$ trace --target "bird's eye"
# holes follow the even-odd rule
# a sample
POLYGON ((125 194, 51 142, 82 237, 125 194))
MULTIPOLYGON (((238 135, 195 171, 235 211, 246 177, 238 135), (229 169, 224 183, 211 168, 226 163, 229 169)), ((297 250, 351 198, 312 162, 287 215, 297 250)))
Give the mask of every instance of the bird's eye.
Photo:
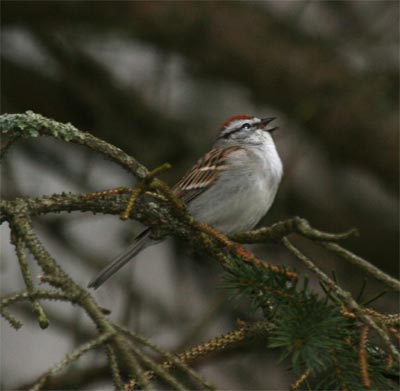
POLYGON ((241 128, 244 129, 250 129, 251 127, 252 126, 248 123, 244 123, 241 128))

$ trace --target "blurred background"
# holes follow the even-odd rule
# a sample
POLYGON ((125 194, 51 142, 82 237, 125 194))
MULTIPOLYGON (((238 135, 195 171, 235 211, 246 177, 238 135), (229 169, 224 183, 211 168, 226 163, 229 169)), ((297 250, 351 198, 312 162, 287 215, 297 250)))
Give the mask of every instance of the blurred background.
MULTIPOLYGON (((174 167, 162 177, 172 185, 212 144, 220 124, 231 115, 244 113, 260 116, 277 116, 280 129, 274 135, 286 172, 273 208, 261 223, 265 225, 297 215, 308 219, 314 226, 333 233, 357 226, 361 236, 347 241, 344 245, 393 276, 398 276, 399 110, 399 3, 395 1, 282 1, 211 2, 1 1, 1 113, 13 113, 31 110, 62 122, 69 122, 125 150, 151 169, 169 161, 174 167)), ((221 279, 221 270, 213 261, 192 256, 184 244, 171 240, 140 253, 136 261, 94 293, 102 305, 112 310, 112 317, 170 350, 181 350, 233 329, 236 319, 251 320, 258 318, 245 300, 229 300, 221 279)), ((114 164, 81 147, 43 138, 18 142, 2 162, 2 195, 5 199, 63 192, 90 192, 118 186, 133 186, 134 179, 114 164)), ((44 303, 52 324, 46 332, 39 329, 28 305, 15 306, 11 309, 25 324, 18 332, 1 319, 2 389, 22 389, 95 331, 79 309, 67 304, 44 303)), ((44 216, 35 220, 35 226, 45 244, 66 271, 83 285, 128 244, 139 228, 132 222, 122 222, 116 217, 74 213, 44 216)), ((261 346, 230 352, 195 367, 222 389, 287 389, 292 380, 283 365, 277 366, 277 355, 261 346)), ((50 389, 112 389, 102 353, 88 356, 52 382, 50 389)), ((299 237, 293 240, 328 273, 335 269, 340 285, 357 295, 365 275, 299 237)), ((9 230, 5 223, 1 228, 1 286, 3 295, 25 288, 9 239, 9 230)), ((262 245, 252 248, 263 259, 303 269, 281 246, 262 245)), ((372 305, 380 311, 397 311, 397 296, 390 292, 372 305)), ((383 286, 369 278, 364 299, 368 299, 383 290, 383 286)), ((29 257, 34 276, 40 272, 29 257)))

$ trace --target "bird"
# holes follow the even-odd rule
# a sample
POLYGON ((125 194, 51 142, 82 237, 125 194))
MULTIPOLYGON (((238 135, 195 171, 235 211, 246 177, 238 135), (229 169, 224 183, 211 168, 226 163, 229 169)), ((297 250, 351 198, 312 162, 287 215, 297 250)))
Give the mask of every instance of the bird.
MULTIPOLYGON (((270 124, 277 118, 273 117, 261 118, 242 114, 230 117, 222 125, 212 147, 172 188, 174 194, 186 203, 189 213, 200 222, 209 225, 226 235, 252 229, 269 210, 275 198, 283 173, 283 165, 272 136, 277 127, 270 124)), ((140 252, 148 246, 160 242, 150 239, 150 228, 145 228, 133 241, 131 245, 108 265, 89 283, 88 287, 96 289, 100 286, 140 252)))

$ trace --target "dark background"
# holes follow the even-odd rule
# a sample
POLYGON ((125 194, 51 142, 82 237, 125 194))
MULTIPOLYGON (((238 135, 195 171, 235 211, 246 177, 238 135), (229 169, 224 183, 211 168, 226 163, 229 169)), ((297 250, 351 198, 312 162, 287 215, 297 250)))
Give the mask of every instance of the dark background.
MULTIPOLYGON (((398 275, 399 106, 399 2, 393 1, 296 1, 222 2, 88 2, 2 1, 1 113, 31 110, 90 132, 118 146, 152 169, 167 161, 174 167, 162 177, 172 185, 211 145, 220 124, 230 115, 243 113, 261 116, 277 115, 279 128, 275 137, 286 171, 275 205, 261 223, 269 224, 298 214, 315 226, 333 233, 357 226, 362 236, 347 241, 345 246, 392 275, 398 275)), ((133 268, 119 274, 96 293, 105 306, 113 309, 113 316, 172 350, 187 347, 232 329, 236 318, 251 319, 258 317, 246 302, 229 302, 221 286, 220 269, 209 260, 193 259, 183 245, 172 242, 152 248, 140 255, 133 268)), ((46 194, 63 191, 82 192, 133 184, 132 179, 109 161, 78 147, 45 139, 22 142, 13 148, 2 165, 3 198, 46 194)), ((130 241, 135 229, 132 223, 121 223, 117 218, 74 214, 39 218, 36 225, 46 244, 67 271, 83 284, 130 241)), ((51 331, 41 332, 30 320, 29 308, 20 307, 20 315, 27 323, 23 331, 15 332, 2 322, 4 386, 16 388, 31 381, 81 340, 86 324, 78 310, 53 305, 51 331), (22 352, 27 348, 42 358, 34 361, 22 352)), ((246 349, 198 367, 222 388, 272 389, 287 388, 289 382, 283 365, 277 371, 276 358, 256 349, 246 349)), ((296 241, 327 273, 335 269, 340 283, 355 294, 359 291, 364 274, 302 240, 296 241)), ((2 289, 5 294, 24 288, 8 239, 8 227, 2 227, 2 289)), ((253 249, 266 259, 301 268, 281 247, 271 245, 253 249)), ((397 296, 389 293, 374 304, 380 311, 394 311, 397 307, 397 296)), ((107 373, 100 371, 94 379, 75 384, 75 388, 98 385, 107 373)), ((100 358, 74 367, 74 371, 85 373, 89 367, 104 365, 100 358)), ((370 279, 367 285, 367 299, 382 290, 382 286, 370 279)))

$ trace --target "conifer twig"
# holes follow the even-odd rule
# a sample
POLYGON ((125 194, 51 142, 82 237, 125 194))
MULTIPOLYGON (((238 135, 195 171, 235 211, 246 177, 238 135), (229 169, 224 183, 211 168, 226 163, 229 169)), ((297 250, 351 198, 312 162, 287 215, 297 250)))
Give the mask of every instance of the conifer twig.
POLYGON ((307 257, 290 242, 287 238, 283 238, 282 242, 287 249, 294 255, 310 270, 317 275, 318 278, 329 287, 331 291, 335 293, 343 302, 348 309, 354 311, 357 315, 359 319, 363 320, 365 324, 370 326, 380 336, 387 347, 390 353, 399 358, 400 358, 400 353, 391 342, 390 338, 386 332, 376 324, 374 320, 360 307, 352 297, 350 293, 345 291, 340 287, 321 270, 307 257))
POLYGON ((60 371, 64 369, 67 365, 76 360, 84 354, 93 349, 97 347, 107 341, 114 333, 109 332, 103 334, 88 342, 76 349, 71 353, 65 356, 63 360, 42 375, 37 382, 32 388, 32 391, 38 391, 43 388, 48 380, 55 374, 60 371))
MULTIPOLYGON (((115 329, 110 322, 105 316, 101 307, 97 304, 89 293, 82 288, 65 273, 49 253, 37 236, 33 229, 27 202, 21 198, 12 203, 6 203, 6 213, 12 227, 32 254, 46 276, 55 278, 47 280, 49 283, 63 291, 65 294, 70 296, 70 301, 75 302, 81 306, 96 325, 97 329, 104 334, 109 333, 115 334, 115 329)), ((140 368, 134 355, 127 349, 125 339, 120 335, 117 334, 113 337, 111 342, 121 358, 124 362, 129 372, 133 374, 137 373, 140 368)))
POLYGON ((269 227, 264 227, 254 230, 231 235, 229 239, 242 243, 260 243, 268 241, 279 241, 290 234, 295 233, 302 235, 304 237, 314 241, 347 261, 360 267, 373 276, 395 290, 400 291, 400 281, 390 276, 367 261, 338 245, 335 241, 343 240, 358 234, 357 230, 353 228, 343 233, 335 234, 324 232, 316 229, 311 226, 307 220, 299 217, 295 217, 290 219, 276 223, 269 227))
MULTIPOLYGON (((133 340, 141 343, 155 351, 167 359, 168 366, 165 364, 166 369, 171 367, 171 362, 179 369, 195 380, 201 385, 205 388, 211 390, 215 390, 215 388, 211 385, 192 369, 183 361, 176 356, 166 351, 146 338, 140 335, 120 326, 115 326, 121 331, 127 335, 133 340)), ((147 372, 147 376, 151 378, 154 374, 151 372, 147 372)), ((134 381, 129 383, 129 387, 133 387, 135 383, 134 381)), ((164 363, 160 365, 164 366, 164 363)))
POLYGON ((12 327, 16 330, 17 330, 22 327, 22 322, 17 319, 11 314, 9 313, 7 309, 2 307, 1 309, 0 307, 0 313, 3 318, 7 320, 12 327))
POLYGON ((124 386, 119 367, 115 351, 113 347, 110 343, 105 343, 105 347, 109 362, 109 368, 110 368, 114 384, 116 390, 120 391, 122 390, 124 386))
POLYGON ((305 380, 309 377, 310 373, 309 369, 306 369, 291 386, 290 385, 291 390, 298 390, 299 387, 303 384, 305 380))
POLYGON ((368 371, 368 362, 367 347, 369 327, 368 325, 362 325, 360 334, 359 351, 359 362, 361 375, 362 383, 365 388, 371 388, 371 380, 368 371))
MULTIPOLYGON (((230 349, 239 345, 246 341, 256 337, 265 336, 265 334, 269 329, 269 322, 261 321, 251 324, 249 324, 242 322, 239 328, 221 336, 212 339, 208 341, 176 355, 172 355, 160 349, 149 341, 128 330, 118 327, 118 328, 127 333, 134 339, 152 348, 167 358, 161 365, 162 368, 169 369, 176 367, 180 369, 188 369, 187 364, 197 361, 205 356, 230 349)), ((213 390, 216 389, 201 380, 201 384, 208 389, 213 390)), ((145 374, 150 378, 151 378, 158 373, 155 371, 150 371, 145 374)), ((137 384, 134 381, 129 383, 129 387, 132 388, 137 384)), ((198 375, 196 373, 196 380, 199 381, 198 375)), ((193 372, 189 372, 190 375, 193 376, 193 372)))
POLYGON ((157 175, 170 168, 171 168, 171 164, 166 163, 147 173, 145 177, 132 191, 125 210, 122 213, 120 217, 123 220, 127 220, 131 213, 140 194, 145 191, 146 187, 150 185, 157 175))
POLYGON ((127 391, 132 389, 138 385, 142 385, 146 389, 150 389, 150 380, 152 376, 149 376, 149 372, 150 373, 154 374, 174 388, 174 390, 181 391, 188 391, 184 385, 178 380, 171 375, 163 366, 158 364, 152 359, 143 353, 133 345, 130 348, 135 354, 143 363, 147 367, 151 370, 150 371, 142 374, 141 378, 138 377, 138 382, 134 379, 127 384, 124 388, 127 391))
MULTIPOLYGON (((87 351, 104 344, 115 386, 120 390, 124 385, 124 379, 121 373, 128 376, 145 389, 150 389, 152 376, 162 379, 177 389, 185 388, 171 373, 172 367, 180 370, 203 387, 211 390, 216 389, 199 376, 188 364, 235 346, 257 335, 265 336, 268 326, 267 321, 245 326, 176 355, 166 352, 145 338, 115 325, 105 316, 105 312, 88 292, 71 279, 50 254, 33 229, 32 217, 45 213, 78 211, 118 215, 125 211, 125 216, 139 220, 150 227, 155 237, 162 237, 171 234, 184 238, 193 247, 220 261, 224 269, 238 259, 241 270, 246 268, 255 273, 261 270, 259 261, 246 262, 245 253, 238 251, 235 255, 229 247, 231 240, 248 243, 262 242, 268 240, 279 241, 311 270, 330 293, 344 305, 344 313, 362 322, 363 329, 374 331, 380 336, 388 351, 388 361, 400 356, 392 342, 393 336, 400 336, 395 326, 398 322, 398 315, 383 315, 358 305, 351 295, 340 287, 287 239, 288 234, 298 233, 362 268, 394 289, 399 289, 400 283, 360 258, 334 243, 356 234, 355 230, 337 234, 333 234, 316 230, 306 220, 296 217, 258 230, 237 234, 228 238, 202 225, 193 219, 182 200, 178 199, 170 187, 155 177, 160 171, 156 169, 150 172, 133 158, 114 146, 87 133, 81 132, 70 124, 61 124, 31 112, 0 116, 0 129, 9 134, 11 142, 21 137, 34 137, 45 135, 83 145, 111 159, 134 175, 139 181, 135 194, 127 187, 84 195, 62 194, 5 201, 0 201, 0 222, 8 221, 15 237, 16 250, 28 290, 2 298, 1 314, 16 328, 22 324, 7 311, 8 305, 29 299, 36 309, 36 317, 43 320, 43 313, 37 309, 40 300, 60 300, 79 305, 95 324, 100 336, 71 353, 58 365, 44 374, 36 385, 40 388, 52 374, 64 368, 87 351), (30 251, 43 273, 39 278, 56 289, 34 289, 25 258, 24 248, 30 251), (158 363, 143 352, 138 342, 160 354, 163 361, 158 363), (144 191, 156 200, 149 203, 147 197, 140 196, 144 191)), ((283 283, 281 290, 292 289, 285 299, 290 305, 290 299, 296 295, 296 285, 287 283, 281 275, 281 270, 287 277, 295 275, 278 266, 269 266, 276 275, 260 280, 260 284, 283 283)), ((294 383, 298 388, 309 376, 306 370, 294 383)), ((276 297, 278 291, 270 289, 270 293, 276 297)), ((338 373, 339 383, 343 383, 338 373)), ((269 301, 265 307, 272 306, 269 301)), ((362 348, 360 338, 360 353, 362 348)), ((310 372, 314 373, 310 365, 310 372)))
POLYGON ((11 240, 14 245, 16 253, 19 263, 22 274, 27 290, 28 296, 32 304, 32 308, 38 319, 39 324, 42 329, 48 328, 49 323, 48 319, 44 310, 42 306, 37 297, 33 297, 34 288, 32 280, 30 271, 27 263, 22 240, 15 235, 13 231, 11 231, 11 240))
POLYGON ((74 297, 61 291, 53 290, 38 289, 31 292, 24 291, 12 294, 3 297, 0 302, 2 307, 6 307, 14 303, 22 301, 30 300, 30 298, 37 298, 43 300, 50 300, 69 301, 73 301, 74 297))

